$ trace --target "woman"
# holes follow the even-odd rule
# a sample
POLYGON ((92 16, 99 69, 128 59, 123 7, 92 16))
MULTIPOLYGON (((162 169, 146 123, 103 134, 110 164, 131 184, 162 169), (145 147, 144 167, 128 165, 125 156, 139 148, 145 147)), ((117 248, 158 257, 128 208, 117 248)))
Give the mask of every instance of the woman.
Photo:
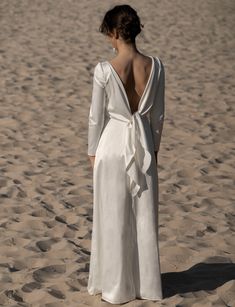
POLYGON ((141 31, 142 24, 135 10, 128 5, 118 5, 106 12, 99 31, 105 35, 118 53, 111 61, 98 62, 94 69, 92 100, 89 115, 88 142, 88 153, 93 169, 93 221, 90 264, 87 290, 91 295, 102 294, 102 300, 115 304, 121 304, 137 298, 153 300, 162 300, 162 290, 158 238, 158 188, 157 155, 159 150, 164 118, 164 102, 165 82, 164 67, 162 62, 159 58, 142 54, 136 47, 135 38, 141 31))

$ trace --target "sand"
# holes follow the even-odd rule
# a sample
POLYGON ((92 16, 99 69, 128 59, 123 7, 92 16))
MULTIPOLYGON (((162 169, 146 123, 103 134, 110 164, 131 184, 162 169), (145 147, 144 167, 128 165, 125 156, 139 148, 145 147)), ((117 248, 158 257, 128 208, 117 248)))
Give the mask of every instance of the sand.
MULTIPOLYGON (((90 253, 92 218, 92 169, 87 154, 87 134, 88 114, 91 98, 93 67, 100 61, 113 58, 112 48, 97 30, 104 13, 113 4, 121 4, 126 2, 71 0, 20 1, 14 0, 2 0, 0 4, 1 17, 0 48, 1 75, 0 82, 0 139, 1 143, 0 168, 0 306, 58 307, 63 306, 107 306, 111 304, 101 301, 101 295, 91 296, 86 292, 90 253)), ((235 65, 234 14, 235 4, 233 0, 139 1, 128 1, 137 10, 145 27, 137 40, 137 46, 143 53, 160 57, 165 65, 166 79, 166 116, 158 160, 160 197, 159 211, 160 253, 164 298, 161 302, 134 300, 124 305, 131 306, 210 307, 235 306, 235 253, 234 168, 235 162, 234 131, 234 77, 235 65)))

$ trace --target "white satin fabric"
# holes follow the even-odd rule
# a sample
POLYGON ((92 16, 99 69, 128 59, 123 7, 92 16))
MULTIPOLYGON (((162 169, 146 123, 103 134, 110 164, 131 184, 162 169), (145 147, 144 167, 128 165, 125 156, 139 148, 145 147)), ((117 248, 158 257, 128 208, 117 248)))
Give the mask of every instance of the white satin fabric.
POLYGON ((152 66, 149 78, 139 104, 138 111, 132 114, 128 98, 121 79, 113 67, 108 61, 100 62, 96 65, 94 70, 92 100, 89 115, 88 140, 88 155, 96 155, 93 173, 93 220, 89 276, 87 289, 90 295, 101 293, 104 300, 114 304, 120 304, 138 298, 153 300, 159 300, 163 298, 162 291, 158 236, 158 172, 154 152, 159 150, 164 118, 165 75, 163 63, 159 58, 151 56, 152 66))

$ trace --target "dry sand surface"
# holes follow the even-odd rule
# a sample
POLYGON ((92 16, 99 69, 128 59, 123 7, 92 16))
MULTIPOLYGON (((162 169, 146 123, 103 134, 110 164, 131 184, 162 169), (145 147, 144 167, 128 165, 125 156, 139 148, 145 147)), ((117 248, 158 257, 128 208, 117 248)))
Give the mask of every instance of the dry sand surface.
MULTIPOLYGON (((111 47, 97 29, 104 13, 113 4, 120 4, 126 2, 71 0, 0 0, 0 32, 1 90, 0 137, 1 146, 0 159, 0 306, 42 306, 51 307, 70 306, 107 306, 111 304, 101 301, 101 295, 91 296, 86 292, 90 253, 92 218, 92 169, 87 154, 87 134, 88 114, 91 98, 93 69, 97 62, 110 59, 114 56, 111 47)), ((231 0, 212 0, 138 1, 127 2, 136 8, 145 26, 136 43, 142 52, 160 57, 165 65, 166 77, 166 108, 165 123, 159 156, 160 216, 160 250, 164 298, 160 303, 144 300, 134 300, 124 305, 131 306, 210 307, 235 306, 235 212, 234 207, 235 123, 234 100, 235 42, 234 38, 235 18, 235 2, 231 0)))

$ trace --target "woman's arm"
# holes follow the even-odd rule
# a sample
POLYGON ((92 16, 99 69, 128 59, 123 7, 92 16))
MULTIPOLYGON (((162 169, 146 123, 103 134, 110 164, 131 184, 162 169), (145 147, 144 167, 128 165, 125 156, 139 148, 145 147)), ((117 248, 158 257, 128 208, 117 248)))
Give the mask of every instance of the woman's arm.
POLYGON ((93 82, 92 96, 89 114, 88 125, 88 150, 87 152, 93 168, 94 165, 95 155, 98 144, 102 131, 104 127, 105 109, 105 80, 101 62, 99 62, 95 67, 94 71, 93 82))
POLYGON ((157 156, 159 151, 161 138, 163 127, 165 108, 165 72, 164 67, 162 62, 161 61, 159 80, 156 98, 152 107, 150 111, 150 125, 152 133, 153 139, 154 148, 156 160, 157 163, 157 156))

